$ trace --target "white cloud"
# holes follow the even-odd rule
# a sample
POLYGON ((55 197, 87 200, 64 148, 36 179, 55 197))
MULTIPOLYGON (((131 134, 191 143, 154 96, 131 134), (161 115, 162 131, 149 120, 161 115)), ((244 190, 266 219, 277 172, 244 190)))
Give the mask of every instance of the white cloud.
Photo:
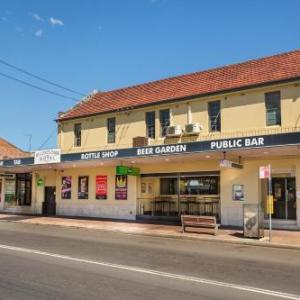
POLYGON ((35 32, 35 36, 38 38, 41 38, 43 34, 43 30, 41 29, 40 29, 35 32))
POLYGON ((64 25, 63 21, 59 19, 56 19, 52 17, 51 16, 49 20, 51 24, 55 26, 55 25, 62 26, 64 25))
POLYGON ((36 13, 30 13, 32 12, 28 13, 31 17, 38 21, 39 21, 43 22, 44 20, 40 15, 36 13))

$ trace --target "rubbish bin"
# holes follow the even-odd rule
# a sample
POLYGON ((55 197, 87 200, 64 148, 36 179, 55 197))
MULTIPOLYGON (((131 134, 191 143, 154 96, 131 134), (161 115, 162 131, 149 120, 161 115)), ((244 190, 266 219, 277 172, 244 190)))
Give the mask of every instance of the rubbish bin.
POLYGON ((244 204, 243 207, 243 211, 244 237, 251 238, 259 238, 257 239, 264 237, 264 213, 262 208, 261 205, 257 204, 244 204))

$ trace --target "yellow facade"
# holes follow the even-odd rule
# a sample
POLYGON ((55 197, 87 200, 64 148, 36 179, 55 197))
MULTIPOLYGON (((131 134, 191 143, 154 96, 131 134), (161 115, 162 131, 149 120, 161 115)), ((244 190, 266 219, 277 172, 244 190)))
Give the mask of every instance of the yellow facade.
MULTIPOLYGON (((261 148, 255 153, 242 152, 236 154, 229 151, 230 159, 237 161, 241 155, 242 169, 232 169, 220 168, 220 161, 223 157, 222 151, 213 154, 209 152, 197 154, 190 157, 186 154, 176 155, 176 160, 170 155, 168 160, 155 157, 149 157, 145 160, 139 159, 128 160, 117 159, 102 163, 96 160, 94 164, 75 163, 63 164, 51 169, 38 169, 33 171, 33 181, 32 204, 31 208, 11 208, 11 211, 41 213, 45 187, 50 186, 56 187, 56 212, 60 215, 69 215, 129 219, 135 219, 141 209, 141 201, 145 202, 142 210, 150 210, 151 201, 160 195, 159 178, 154 176, 142 177, 128 176, 128 200, 115 200, 115 166, 122 164, 140 168, 141 174, 196 172, 218 172, 220 179, 220 188, 218 196, 220 203, 220 222, 225 225, 236 225, 241 226, 243 222, 243 203, 261 203, 266 195, 266 182, 258 178, 259 167, 271 164, 273 177, 296 177, 297 196, 296 207, 297 219, 290 222, 278 222, 278 226, 282 225, 300 228, 300 151, 295 150, 290 154, 284 150, 270 156, 261 148), (95 196, 95 184, 97 175, 106 175, 108 180, 108 192, 106 200, 97 200, 95 196), (78 185, 78 176, 89 176, 89 195, 87 200, 80 200, 77 195, 78 185), (61 182, 63 176, 72 176, 72 198, 67 200, 61 199, 61 182), (245 201, 232 201, 232 189, 233 185, 244 185, 245 201), (36 184, 37 177, 43 179, 44 185, 39 188, 36 184), (151 185, 151 190, 142 191, 142 184, 151 185)), ((156 111, 155 127, 156 131, 156 138, 150 141, 150 145, 185 143, 235 137, 267 135, 291 132, 300 132, 300 80, 290 83, 273 85, 206 97, 196 97, 190 99, 133 109, 121 112, 101 114, 88 117, 62 121, 58 121, 58 146, 64 154, 110 149, 118 149, 131 148, 133 138, 139 136, 146 136, 145 112, 156 111), (170 109, 170 125, 180 125, 183 129, 188 122, 188 109, 192 114, 191 122, 201 124, 203 128, 198 136, 171 138, 163 138, 160 133, 159 110, 170 109), (266 126, 265 92, 280 91, 281 95, 281 126, 266 126), (208 102, 221 100, 221 132, 209 132, 208 102), (112 144, 107 144, 107 118, 116 117, 116 142, 112 144), (74 127, 76 123, 81 123, 82 128, 81 147, 74 147, 74 127)), ((171 196, 176 200, 176 195, 171 196)))
POLYGON ((59 126, 58 143, 59 148, 65 153, 132 147, 132 138, 139 136, 145 136, 146 132, 145 113, 149 111, 156 111, 156 138, 150 142, 156 145, 167 143, 188 142, 206 139, 218 139, 224 137, 230 137, 268 133, 274 133, 284 131, 291 131, 300 126, 300 81, 289 84, 284 84, 226 94, 216 95, 212 97, 204 97, 175 102, 167 104, 157 105, 122 112, 105 114, 60 122, 59 126), (160 134, 159 115, 159 110, 164 109, 170 109, 170 117, 171 125, 179 125, 183 128, 188 122, 187 112, 190 105, 192 116, 192 122, 201 124, 203 129, 198 137, 162 138, 160 134), (265 99, 265 93, 274 91, 281 91, 281 110, 282 126, 266 126, 265 99), (217 100, 221 100, 221 132, 209 132, 208 103, 217 100), (112 144, 107 144, 107 130, 106 126, 107 118, 116 117, 116 143, 112 144), (82 143, 81 147, 74 147, 74 134, 73 130, 76 123, 82 123, 82 143))

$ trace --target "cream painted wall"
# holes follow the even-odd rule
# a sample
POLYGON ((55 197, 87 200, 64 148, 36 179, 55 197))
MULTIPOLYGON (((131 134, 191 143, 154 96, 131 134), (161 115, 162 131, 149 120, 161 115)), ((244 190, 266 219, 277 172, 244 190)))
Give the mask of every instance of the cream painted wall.
MULTIPOLYGON (((128 176, 128 200, 115 200, 115 168, 112 167, 102 168, 80 168, 68 169, 51 173, 49 172, 39 172, 39 177, 44 178, 45 182, 45 186, 56 186, 56 200, 57 214, 59 215, 82 216, 127 219, 135 219, 136 215, 137 182, 137 178, 132 176, 128 176), (107 200, 97 200, 95 194, 95 184, 97 175, 106 175, 108 180, 108 196, 107 200), (78 176, 89 176, 89 199, 78 199, 77 195, 78 187, 78 176), (72 195, 71 199, 61 199, 61 182, 63 176, 72 176, 72 195)), ((38 190, 37 203, 40 203, 44 201, 44 187, 39 187, 38 190)))
POLYGON ((91 151, 99 149, 108 149, 132 147, 132 141, 133 137, 146 135, 145 112, 156 110, 156 139, 151 143, 156 144, 183 142, 193 141, 205 138, 219 138, 225 135, 233 136, 239 133, 260 134, 264 131, 272 129, 280 131, 280 126, 266 126, 264 95, 267 92, 281 90, 282 128, 300 127, 300 86, 296 84, 283 84, 258 89, 254 89, 241 92, 222 94, 213 97, 197 98, 168 104, 158 105, 122 112, 106 114, 73 120, 63 121, 60 127, 58 137, 59 147, 61 147, 63 152, 72 152, 91 151), (197 122, 203 125, 203 130, 199 137, 183 137, 180 139, 165 139, 160 137, 159 110, 167 108, 171 109, 171 125, 181 125, 183 129, 187 122, 187 117, 188 105, 191 105, 192 117, 192 122, 197 122), (221 100, 221 120, 222 126, 221 133, 209 133, 208 126, 208 101, 221 100), (107 144, 107 135, 106 122, 109 117, 116 117, 116 144, 107 144), (82 123, 82 147, 73 147, 74 140, 73 129, 75 123, 82 123), (259 129, 261 133, 257 133, 259 129))

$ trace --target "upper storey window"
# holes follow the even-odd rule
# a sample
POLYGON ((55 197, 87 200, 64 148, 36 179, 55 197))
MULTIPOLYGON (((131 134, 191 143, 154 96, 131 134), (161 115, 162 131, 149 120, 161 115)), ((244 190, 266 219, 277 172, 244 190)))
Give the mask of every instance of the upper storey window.
POLYGON ((81 123, 78 123, 74 125, 74 146, 76 147, 80 147, 81 145, 81 123))
POLYGON ((167 130, 167 129, 170 125, 170 110, 168 109, 163 109, 165 110, 160 110, 160 119, 161 135, 162 137, 166 136, 167 130))
POLYGON ((281 98, 280 91, 276 91, 276 92, 265 93, 265 97, 266 117, 266 125, 268 126, 277 125, 281 125, 281 107, 280 102, 281 98))
POLYGON ((221 112, 220 107, 221 109, 220 102, 221 101, 218 101, 208 102, 209 125, 210 132, 211 131, 221 131, 221 112))
POLYGON ((152 112, 146 112, 146 136, 150 138, 155 138, 155 111, 150 111, 152 112))
POLYGON ((115 143, 116 129, 116 119, 114 118, 108 118, 107 121, 107 143, 115 143))

